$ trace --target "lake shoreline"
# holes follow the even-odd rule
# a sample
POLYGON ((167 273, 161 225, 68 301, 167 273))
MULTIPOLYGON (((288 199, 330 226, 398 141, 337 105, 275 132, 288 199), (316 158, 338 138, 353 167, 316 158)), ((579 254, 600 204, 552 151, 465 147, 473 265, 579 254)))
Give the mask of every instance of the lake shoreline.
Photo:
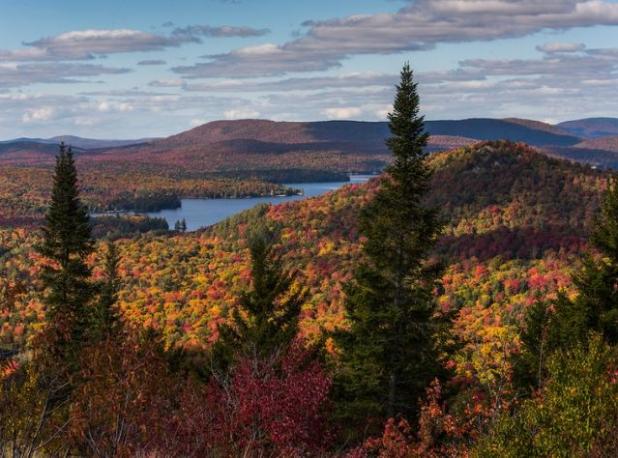
POLYGON ((285 183, 285 186, 293 189, 297 189, 301 192, 293 195, 252 197, 244 198, 181 198, 181 207, 150 212, 111 212, 107 216, 132 214, 137 215, 142 215, 152 218, 164 218, 170 228, 174 228, 176 223, 185 219, 187 230, 191 232, 211 226, 237 214, 261 204, 279 204, 307 199, 319 196, 338 189, 346 185, 364 183, 377 175, 350 175, 347 181, 329 182, 295 183, 285 183))

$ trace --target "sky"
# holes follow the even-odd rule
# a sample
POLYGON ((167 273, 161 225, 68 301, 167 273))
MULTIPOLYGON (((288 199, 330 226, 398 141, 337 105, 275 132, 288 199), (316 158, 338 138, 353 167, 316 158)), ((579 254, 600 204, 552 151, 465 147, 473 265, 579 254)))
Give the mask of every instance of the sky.
POLYGON ((618 79, 618 0, 145 0, 0 0, 0 139, 76 135, 93 138, 138 138, 167 136, 213 120, 253 118, 293 121, 344 119, 379 121, 389 112, 399 72, 404 62, 412 64, 421 96, 421 109, 427 119, 460 119, 472 117, 523 117, 552 123, 579 118, 617 115, 616 94, 618 79))

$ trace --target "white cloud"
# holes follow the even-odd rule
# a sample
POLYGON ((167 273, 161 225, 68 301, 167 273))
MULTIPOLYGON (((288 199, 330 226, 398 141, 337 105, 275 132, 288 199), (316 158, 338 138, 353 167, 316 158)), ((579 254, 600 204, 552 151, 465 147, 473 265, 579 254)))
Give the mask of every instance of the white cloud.
POLYGON ((189 37, 196 37, 200 36, 218 38, 238 37, 242 38, 262 36, 267 34, 271 31, 268 29, 257 29, 245 26, 231 26, 227 25, 221 26, 194 25, 181 28, 177 28, 172 31, 172 35, 178 37, 186 36, 189 37))
POLYGON ((130 103, 126 102, 111 101, 107 100, 103 100, 98 103, 97 107, 97 111, 102 112, 117 112, 124 113, 133 111, 134 107, 130 103))
POLYGON ((22 122, 27 123, 46 121, 50 120, 54 115, 55 111, 53 107, 46 106, 40 108, 29 110, 23 114, 22 118, 22 122))
POLYGON ((204 124, 207 123, 207 120, 202 118, 193 118, 195 119, 191 119, 190 124, 191 127, 196 127, 204 124))
POLYGON ((0 87, 15 87, 24 86, 37 83, 69 83, 79 81, 75 78, 91 77, 95 76, 121 74, 129 72, 127 68, 116 68, 99 65, 76 63, 24 63, 22 64, 12 63, 0 64, 0 87))
POLYGON ((243 119, 256 118, 260 116, 260 112, 249 108, 235 108, 237 109, 232 109, 224 111, 224 115, 225 119, 231 120, 238 119, 243 119))
POLYGON ((567 53, 572 53, 584 51, 586 49, 586 45, 582 43, 575 43, 555 42, 550 43, 546 43, 537 47, 538 51, 548 54, 567 53))
POLYGON ((359 116, 362 112, 361 108, 355 107, 336 107, 332 108, 325 108, 322 112, 327 118, 332 119, 350 119, 359 116))
POLYGON ((188 78, 277 76, 290 72, 315 71, 339 67, 344 59, 354 55, 367 54, 389 54, 409 51, 430 49, 439 43, 482 41, 525 36, 544 30, 563 30, 575 27, 586 27, 598 25, 618 25, 618 4, 602 0, 417 0, 394 13, 384 13, 369 15, 359 15, 324 21, 309 21, 304 24, 308 27, 307 32, 299 38, 280 45, 269 44, 256 47, 242 48, 224 54, 208 56, 209 62, 173 68, 176 72, 188 78))
POLYGON ((160 35, 133 29, 92 29, 69 31, 61 34, 24 43, 25 48, 13 50, 0 50, 0 61, 47 61, 80 60, 94 59, 95 57, 118 53, 158 51, 171 47, 177 47, 186 43, 202 43, 201 37, 241 37, 258 36, 268 33, 267 29, 254 29, 250 27, 194 25, 175 29, 168 35, 160 35))

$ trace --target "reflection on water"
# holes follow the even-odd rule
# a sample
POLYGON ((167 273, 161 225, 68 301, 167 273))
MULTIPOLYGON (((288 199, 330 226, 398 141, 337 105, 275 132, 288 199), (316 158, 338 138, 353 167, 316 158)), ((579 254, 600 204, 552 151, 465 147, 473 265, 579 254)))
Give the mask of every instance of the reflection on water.
POLYGON ((350 183, 362 183, 372 177, 368 175, 352 175, 349 182, 305 183, 286 183, 289 187, 303 190, 303 195, 296 196, 267 197, 235 199, 182 199, 182 208, 147 213, 148 216, 165 218, 171 229, 177 221, 184 219, 187 224, 187 230, 191 231, 214 224, 238 213, 263 203, 271 203, 275 204, 314 197, 339 188, 350 183))

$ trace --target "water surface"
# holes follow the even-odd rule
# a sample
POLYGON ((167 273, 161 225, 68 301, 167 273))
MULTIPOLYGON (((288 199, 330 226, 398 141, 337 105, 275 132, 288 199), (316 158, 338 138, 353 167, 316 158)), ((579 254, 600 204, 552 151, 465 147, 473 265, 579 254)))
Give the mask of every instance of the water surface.
POLYGON ((236 214, 260 204, 269 203, 275 204, 315 197, 337 189, 348 184, 366 182, 371 176, 369 175, 352 175, 349 182, 303 183, 286 183, 286 186, 304 191, 302 195, 231 199, 181 199, 181 208, 145 213, 149 216, 164 218, 172 230, 176 222, 185 219, 189 231, 212 225, 236 214))

